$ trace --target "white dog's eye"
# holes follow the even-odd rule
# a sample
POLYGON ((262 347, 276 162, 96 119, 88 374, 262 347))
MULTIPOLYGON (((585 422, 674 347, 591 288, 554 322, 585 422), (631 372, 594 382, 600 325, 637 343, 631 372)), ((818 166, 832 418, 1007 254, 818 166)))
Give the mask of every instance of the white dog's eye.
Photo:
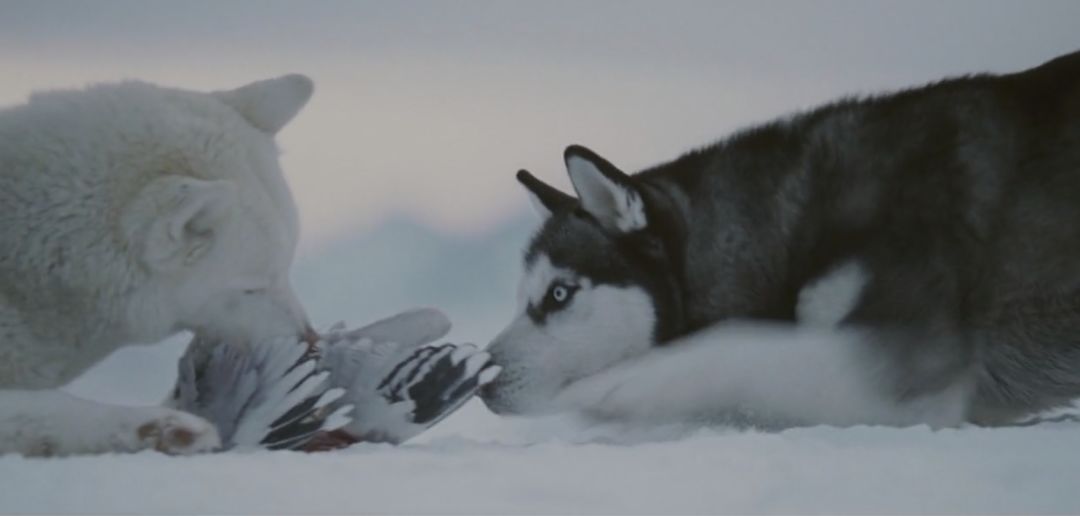
POLYGON ((557 286, 552 289, 552 296, 554 300, 560 303, 565 302, 569 295, 568 288, 561 286, 557 286))

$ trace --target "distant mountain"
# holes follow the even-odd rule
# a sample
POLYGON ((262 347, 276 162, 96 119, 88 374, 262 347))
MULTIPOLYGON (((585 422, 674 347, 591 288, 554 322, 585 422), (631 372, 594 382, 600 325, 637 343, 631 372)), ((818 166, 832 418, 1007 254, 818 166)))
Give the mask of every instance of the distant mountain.
POLYGON ((366 232, 342 238, 313 255, 303 257, 294 267, 293 278, 300 297, 318 328, 342 319, 352 326, 360 325, 411 307, 430 306, 445 310, 456 325, 451 336, 454 340, 486 343, 510 319, 515 307, 516 289, 524 246, 538 225, 533 218, 513 220, 485 234, 465 237, 442 234, 409 219, 393 218, 366 232))

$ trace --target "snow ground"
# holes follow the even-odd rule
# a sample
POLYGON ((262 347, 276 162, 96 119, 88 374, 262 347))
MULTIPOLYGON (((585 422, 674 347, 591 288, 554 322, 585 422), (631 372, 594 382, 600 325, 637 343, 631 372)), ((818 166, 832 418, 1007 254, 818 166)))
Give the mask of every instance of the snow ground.
POLYGON ((949 430, 864 428, 813 428, 771 433, 700 430, 672 439, 630 441, 612 429, 584 431, 550 420, 527 428, 520 422, 490 422, 475 404, 439 429, 439 435, 400 447, 361 444, 344 451, 321 454, 270 452, 175 458, 148 452, 135 455, 47 460, 0 458, 0 509, 6 512, 181 513, 618 513, 1075 513, 1079 511, 1077 451, 1080 447, 1080 427, 1069 423, 1026 428, 949 430), (479 428, 477 432, 465 432, 464 421, 479 428))
MULTIPOLYGON (((721 429, 588 427, 569 418, 518 420, 496 418, 475 401, 431 431, 405 446, 361 444, 333 453, 258 452, 179 458, 152 453, 59 459, 0 458, 0 513, 443 513, 450 514, 515 513, 1080 513, 1080 423, 1048 423, 1031 427, 931 431, 926 428, 807 428, 775 433, 721 429)), ((451 338, 484 342, 508 319, 516 269, 515 258, 529 229, 523 222, 484 239, 465 242, 441 237, 402 221, 392 221, 387 227, 304 260, 296 272, 298 287, 318 322, 326 324, 342 317, 358 324, 412 305, 443 306, 458 324, 451 338), (381 295, 352 299, 357 292, 377 292, 381 295)), ((94 399, 133 404, 152 403, 164 397, 175 374, 175 363, 186 340, 177 338, 155 346, 122 350, 68 389, 94 399)))

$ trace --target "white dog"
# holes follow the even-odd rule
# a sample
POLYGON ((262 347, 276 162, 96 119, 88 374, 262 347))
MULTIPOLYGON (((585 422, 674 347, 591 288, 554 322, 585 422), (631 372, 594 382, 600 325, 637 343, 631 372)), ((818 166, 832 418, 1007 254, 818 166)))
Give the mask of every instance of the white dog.
POLYGON ((108 406, 79 399, 56 390, 120 346, 155 342, 185 328, 226 341, 253 342, 284 334, 314 341, 315 336, 287 278, 298 236, 297 210, 278 164, 274 135, 302 108, 312 94, 313 82, 301 75, 288 75, 227 91, 204 93, 163 88, 140 82, 98 85, 84 90, 35 93, 27 103, 0 111, 0 453, 61 454, 156 449, 172 453, 200 452, 220 446, 216 428, 201 418, 169 408, 108 406))

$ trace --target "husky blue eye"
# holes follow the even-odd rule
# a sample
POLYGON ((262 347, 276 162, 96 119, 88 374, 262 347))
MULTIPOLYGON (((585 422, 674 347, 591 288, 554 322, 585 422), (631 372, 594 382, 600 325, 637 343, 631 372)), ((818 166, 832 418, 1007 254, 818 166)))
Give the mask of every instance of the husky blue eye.
POLYGON ((577 287, 563 284, 556 284, 550 287, 547 297, 548 298, 547 304, 549 308, 558 308, 566 304, 577 290, 577 287))

